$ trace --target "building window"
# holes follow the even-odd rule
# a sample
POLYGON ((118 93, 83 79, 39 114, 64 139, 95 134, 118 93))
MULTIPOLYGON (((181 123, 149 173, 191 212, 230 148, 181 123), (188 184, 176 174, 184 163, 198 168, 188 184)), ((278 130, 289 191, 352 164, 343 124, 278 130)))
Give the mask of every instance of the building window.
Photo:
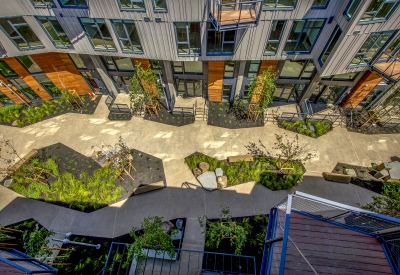
POLYGON ((85 64, 79 54, 71 53, 69 55, 75 65, 78 69, 87 69, 87 68, 85 64))
POLYGON ((223 86, 222 95, 222 102, 230 102, 231 94, 233 85, 224 84, 223 86))
POLYGON ((45 17, 39 16, 37 18, 49 36, 56 47, 70 47, 71 45, 70 41, 65 32, 57 20, 56 17, 45 17))
POLYGON ((322 84, 318 84, 315 88, 312 94, 309 99, 309 102, 315 102, 324 89, 325 87, 326 86, 322 84))
POLYGON ((377 61, 378 62, 384 62, 391 58, 389 57, 398 58, 396 59, 400 58, 400 37, 399 37, 393 41, 382 53, 377 61))
POLYGON ((87 4, 86 0, 59 0, 61 5, 61 6, 70 7, 88 8, 87 4))
POLYGON ((154 11, 157 12, 162 12, 167 11, 167 6, 166 2, 168 1, 164 0, 153 0, 154 7, 154 11))
POLYGON ((20 78, 15 78, 17 79, 9 79, 10 82, 25 96, 31 101, 42 101, 42 99, 20 78))
POLYGON ((33 76, 36 80, 46 91, 48 93, 54 98, 58 98, 61 97, 61 93, 60 91, 46 75, 41 75, 37 76, 33 76))
POLYGON ((188 79, 176 79, 176 83, 178 94, 179 96, 186 97, 201 97, 203 96, 203 92, 202 87, 203 87, 202 82, 203 84, 202 80, 188 79))
POLYGON ((93 47, 96 49, 116 51, 116 48, 113 40, 107 27, 104 19, 83 18, 79 18, 86 32, 89 37, 93 47))
POLYGON ((157 75, 157 78, 159 74, 160 75, 162 76, 162 71, 161 64, 159 60, 150 60, 150 64, 151 68, 157 75))
POLYGON ((5 77, 13 76, 17 76, 17 75, 9 66, 5 61, 1 60, 0 61, 0 74, 5 77))
POLYGON ((143 53, 143 51, 137 30, 134 21, 128 20, 112 20, 113 24, 123 52, 142 53, 143 53))
POLYGON ((174 61, 173 63, 174 73, 177 74, 203 74, 203 70, 202 61, 184 61, 182 62, 178 61, 174 61))
POLYGON ((245 100, 249 100, 249 93, 250 85, 245 85, 242 96, 241 98, 245 100))
POLYGON ((344 12, 344 17, 349 20, 353 15, 355 11, 359 5, 361 1, 362 0, 350 0, 350 1, 346 8, 344 12))
POLYGON ((207 54, 210 55, 232 55, 234 51, 234 50, 236 31, 233 30, 220 32, 216 31, 213 26, 212 23, 208 22, 207 25, 207 54))
POLYGON ((132 62, 132 59, 128 57, 116 57, 106 56, 102 56, 102 58, 108 70, 113 71, 134 71, 134 66, 132 62))
POLYGON ((118 93, 129 93, 131 88, 131 86, 130 77, 122 76, 112 76, 115 83, 118 89, 118 93))
POLYGON ((259 69, 260 69, 261 61, 259 60, 253 60, 249 62, 249 67, 247 75, 248 78, 252 78, 258 75, 259 69))
POLYGON ((295 6, 297 2, 297 0, 264 0, 263 5, 264 8, 267 9, 293 9, 295 6))
POLYGON ((272 25, 270 35, 268 39, 264 54, 265 55, 275 55, 279 46, 280 41, 286 22, 286 20, 274 20, 273 22, 272 20, 272 25))
POLYGON ((319 20, 295 20, 284 49, 284 52, 310 53, 323 27, 325 19, 319 20))
POLYGON ((178 55, 200 55, 201 53, 200 25, 200 22, 174 22, 176 32, 176 36, 178 47, 178 55))
POLYGON ((384 31, 380 32, 377 32, 371 33, 369 37, 360 49, 351 62, 349 66, 349 67, 362 65, 366 65, 376 54, 383 47, 393 34, 396 31, 384 31))
POLYGON ((338 102, 341 98, 343 94, 347 89, 349 87, 339 86, 327 86, 317 100, 317 102, 321 103, 336 104, 341 103, 339 102, 338 102))
POLYGON ((337 81, 354 81, 357 77, 359 74, 359 72, 350 72, 352 73, 347 73, 335 75, 333 76, 332 80, 337 81))
POLYGON ((234 76, 235 61, 229 60, 230 61, 225 61, 224 76, 225 79, 232 79, 234 76))
POLYGON ((15 104, 14 101, 13 101, 9 98, 3 93, 0 90, 0 103, 4 105, 10 105, 15 104))
POLYGON ((0 25, 8 36, 14 43, 19 49, 25 49, 42 48, 44 47, 42 43, 26 22, 23 17, 19 16, 19 17, 0 18, 0 25))
POLYGON ((23 55, 25 56, 19 56, 15 58, 30 72, 28 73, 39 73, 43 71, 39 66, 32 58, 32 57, 28 55, 23 55))
POLYGON ((335 46, 337 41, 338 41, 340 36, 342 33, 342 32, 339 26, 337 25, 334 30, 332 34, 330 39, 326 45, 318 60, 319 63, 321 67, 322 67, 325 62, 335 46))
POLYGON ((317 8, 323 9, 327 7, 329 3, 329 0, 314 0, 313 5, 312 3, 312 8, 314 8, 319 9, 317 8))
POLYGON ((307 79, 311 79, 313 74, 315 70, 315 66, 312 60, 295 61, 291 60, 286 60, 280 74, 279 78, 288 78, 307 79))
POLYGON ((360 22, 366 22, 380 20, 385 20, 390 16, 397 6, 399 2, 398 0, 372 0, 371 4, 368 7, 362 16, 360 20, 360 22))
POLYGON ((34 6, 37 7, 45 7, 54 6, 54 4, 53 0, 31 0, 34 6))
POLYGON ((94 92, 99 92, 99 88, 90 72, 86 71, 82 72, 80 72, 80 73, 85 80, 94 92))
POLYGON ((118 0, 121 8, 123 10, 140 10, 144 11, 145 10, 145 6, 143 0, 118 0))

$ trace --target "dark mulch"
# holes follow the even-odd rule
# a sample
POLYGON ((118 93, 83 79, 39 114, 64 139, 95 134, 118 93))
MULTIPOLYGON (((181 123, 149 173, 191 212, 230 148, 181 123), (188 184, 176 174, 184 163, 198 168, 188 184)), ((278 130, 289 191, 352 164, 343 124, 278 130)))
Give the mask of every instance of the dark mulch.
POLYGON ((146 110, 144 117, 144 119, 164 124, 175 126, 182 126, 191 124, 195 122, 195 117, 193 116, 173 116, 161 102, 159 105, 160 106, 160 110, 158 110, 158 116, 153 113, 150 115, 146 110))
POLYGON ((395 128, 383 127, 378 123, 374 124, 368 123, 363 127, 361 128, 365 121, 365 111, 358 111, 353 109, 351 115, 348 111, 344 113, 345 117, 346 127, 349 132, 353 132, 365 134, 387 134, 400 133, 400 127, 395 128))
POLYGON ((231 103, 217 103, 211 102, 209 106, 208 113, 208 122, 207 120, 208 125, 216 126, 224 128, 235 129, 241 128, 260 127, 264 126, 263 120, 263 116, 261 113, 256 121, 252 120, 253 119, 248 119, 247 115, 247 111, 248 103, 244 109, 247 110, 239 115, 234 113, 231 107, 231 103))
POLYGON ((337 163, 332 172, 333 173, 341 174, 345 174, 345 170, 348 169, 354 169, 354 170, 357 176, 352 178, 351 183, 353 184, 372 191, 380 194, 382 191, 382 189, 384 181, 381 180, 374 177, 375 172, 373 168, 371 167, 366 167, 353 165, 342 163, 337 163))
MULTIPOLYGON (((134 183, 129 176, 123 173, 123 181, 120 177, 116 179, 115 185, 123 188, 121 196, 117 201, 121 201, 130 197, 133 195, 134 188, 140 185, 145 185, 156 182, 163 181, 165 186, 166 182, 162 160, 146 153, 134 149, 132 163, 136 170, 137 171, 131 170, 131 175, 135 179, 134 183)), ((68 172, 75 175, 76 178, 79 178, 81 173, 85 172, 91 175, 98 169, 102 167, 98 163, 91 158, 85 156, 65 145, 61 143, 57 143, 52 145, 38 149, 38 154, 34 157, 43 162, 50 158, 54 159, 59 168, 60 175, 68 172)), ((50 185, 56 178, 50 176, 43 180, 50 185)), ((65 207, 69 207, 70 206, 60 201, 56 201, 54 204, 65 207)), ((95 211, 95 207, 88 207, 84 212, 89 213, 95 211)), ((10 178, 6 177, 0 184, 4 185, 4 181, 10 178)), ((79 209, 72 208, 76 210, 82 211, 79 209)))
POLYGON ((108 116, 108 119, 113 121, 118 120, 124 120, 128 121, 132 119, 132 115, 130 114, 118 114, 112 113, 110 112, 108 116))
MULTIPOLYGON (((95 111, 101 99, 101 95, 97 95, 96 99, 92 100, 91 99, 89 95, 84 95, 80 97, 83 99, 84 103, 82 108, 80 108, 76 105, 72 105, 72 107, 70 104, 66 103, 61 104, 58 99, 53 100, 59 103, 57 105, 59 108, 59 110, 55 112, 45 116, 44 120, 56 117, 67 113, 90 114, 94 114, 95 111)), ((35 107, 39 106, 43 103, 35 103, 30 106, 35 107)), ((12 123, 0 123, 0 124, 9 126, 13 126, 12 123)), ((21 112, 29 107, 25 106, 21 109, 21 112)), ((32 124, 27 122, 22 128, 32 124)), ((24 116, 22 113, 20 120, 24 118, 24 116)))
MULTIPOLYGON (((263 251, 263 246, 266 234, 268 222, 266 222, 264 218, 257 221, 254 216, 249 216, 247 217, 240 217, 232 218, 232 222, 233 221, 241 222, 244 218, 249 218, 249 223, 252 228, 250 235, 247 236, 247 241, 241 251, 241 255, 250 256, 254 256, 256 259, 256 274, 259 274, 262 261, 263 251)), ((205 247, 205 251, 215 252, 222 253, 230 254, 234 254, 235 250, 235 247, 230 246, 230 239, 223 239, 218 248, 211 248, 205 247)), ((215 263, 217 269, 222 270, 223 268, 222 258, 207 257, 205 256, 203 260, 203 268, 206 268, 206 265, 213 267, 215 263)), ((253 270, 254 266, 248 262, 249 264, 247 267, 244 261, 241 265, 244 271, 249 270, 253 270)), ((215 222, 220 219, 210 219, 206 222, 215 222)), ((270 215, 259 215, 259 217, 267 217, 270 215)), ((240 273, 238 269, 236 272, 240 273)), ((225 270, 227 269, 225 266, 225 270)))
POLYGON ((374 126, 372 126, 367 129, 368 128, 357 128, 347 127, 348 132, 352 132, 364 134, 393 134, 400 133, 400 128, 392 128, 382 127, 378 125, 374 126))

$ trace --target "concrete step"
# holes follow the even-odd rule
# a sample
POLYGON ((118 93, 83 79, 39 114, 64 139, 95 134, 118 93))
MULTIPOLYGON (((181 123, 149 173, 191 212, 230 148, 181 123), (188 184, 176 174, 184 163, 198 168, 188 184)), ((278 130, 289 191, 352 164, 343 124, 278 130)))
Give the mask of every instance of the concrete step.
POLYGON ((200 225, 197 219, 198 218, 188 218, 186 221, 186 225, 182 244, 182 248, 186 249, 190 249, 203 251, 204 250, 205 238, 203 233, 202 233, 204 230, 200 225))

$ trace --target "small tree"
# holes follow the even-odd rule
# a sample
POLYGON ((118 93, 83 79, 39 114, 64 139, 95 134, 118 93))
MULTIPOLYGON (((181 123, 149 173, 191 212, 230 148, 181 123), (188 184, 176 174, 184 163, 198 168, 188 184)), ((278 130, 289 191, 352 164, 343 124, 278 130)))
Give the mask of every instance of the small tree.
POLYGON ((273 94, 276 88, 274 83, 276 79, 276 73, 272 72, 271 66, 266 70, 264 70, 262 74, 253 77, 250 83, 249 92, 249 97, 251 104, 249 104, 248 114, 249 118, 251 114, 256 114, 256 120, 258 115, 264 111, 273 100, 273 94))
POLYGON ((145 105, 153 105, 152 103, 159 98, 163 91, 157 84, 157 80, 158 78, 154 71, 151 68, 149 63, 147 70, 141 66, 141 63, 137 62, 135 66, 135 74, 130 78, 131 86, 131 90, 129 96, 130 100, 132 104, 135 109, 141 108, 145 105))
POLYGON ((230 210, 228 207, 222 207, 220 211, 220 216, 219 221, 215 222, 206 222, 207 218, 206 216, 200 217, 198 220, 201 227, 205 228, 204 232, 206 236, 206 247, 213 249, 214 248, 218 248, 221 243, 224 239, 230 239, 230 246, 235 248, 235 254, 238 255, 240 254, 242 249, 247 241, 247 236, 251 233, 251 228, 249 224, 249 220, 246 218, 239 222, 232 220, 230 210))
POLYGON ((144 233, 139 235, 136 234, 137 228, 132 228, 129 234, 133 239, 132 245, 128 246, 127 260, 124 264, 124 267, 128 266, 130 262, 134 259, 139 262, 140 261, 147 258, 147 254, 143 252, 143 248, 147 247, 151 249, 155 250, 158 255, 165 253, 167 253, 169 257, 173 258, 175 254, 174 248, 171 236, 163 230, 162 225, 162 217, 155 216, 151 217, 145 218, 141 224, 141 227, 144 233))
POLYGON ((4 177, 7 173, 9 169, 16 161, 17 160, 21 160, 21 158, 18 154, 14 146, 13 142, 4 135, 4 133, 0 133, 0 160, 1 164, 0 169, 0 176, 4 177))
POLYGON ((361 208, 378 213, 390 216, 397 218, 400 218, 400 182, 385 182, 383 185, 383 190, 382 195, 372 196, 373 202, 366 205, 361 208))

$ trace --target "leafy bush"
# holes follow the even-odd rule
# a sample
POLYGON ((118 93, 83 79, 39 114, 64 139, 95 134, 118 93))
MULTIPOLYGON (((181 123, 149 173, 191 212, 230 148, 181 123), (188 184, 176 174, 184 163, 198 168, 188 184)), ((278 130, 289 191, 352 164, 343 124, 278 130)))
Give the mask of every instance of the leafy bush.
POLYGON ((202 162, 207 162, 210 166, 209 170, 216 170, 214 169, 218 168, 218 160, 215 158, 210 157, 204 154, 198 153, 200 154, 194 154, 189 157, 185 159, 185 163, 188 165, 191 170, 197 167, 202 162))
POLYGON ((0 108, 0 122, 3 123, 11 123, 20 117, 21 113, 21 109, 24 107, 21 105, 8 105, 10 106, 5 106, 0 108))
POLYGON ((60 111, 60 103, 56 100, 47 100, 42 102, 39 106, 33 106, 22 111, 23 116, 18 119, 17 122, 18 127, 22 127, 28 124, 33 124, 41 121, 59 111, 60 111))
POLYGON ((313 125, 315 129, 316 134, 319 136, 321 136, 325 134, 330 131, 331 127, 332 126, 328 123, 321 121, 313 123, 313 125))
POLYGON ((24 243, 23 247, 26 251, 25 253, 33 257, 40 257, 49 256, 53 253, 49 250, 42 250, 42 247, 47 246, 50 241, 49 239, 45 239, 47 238, 55 234, 53 233, 55 232, 49 231, 43 227, 41 228, 36 228, 32 231, 24 231, 23 236, 23 243, 24 243))

